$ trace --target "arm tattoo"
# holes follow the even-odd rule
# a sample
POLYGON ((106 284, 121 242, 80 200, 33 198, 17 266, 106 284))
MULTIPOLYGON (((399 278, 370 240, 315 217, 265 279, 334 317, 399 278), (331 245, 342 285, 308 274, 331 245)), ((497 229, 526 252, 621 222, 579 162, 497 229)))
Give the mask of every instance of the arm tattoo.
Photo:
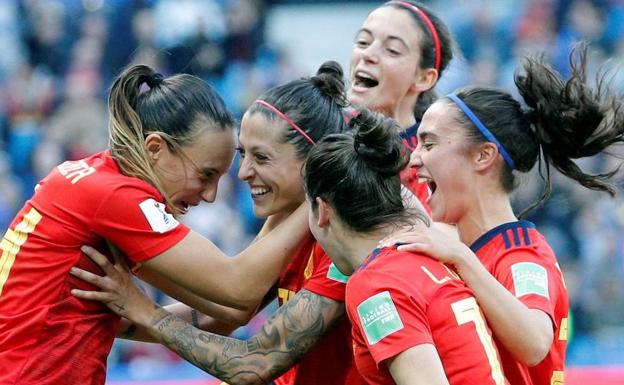
POLYGON ((301 359, 345 314, 344 303, 321 296, 305 290, 301 290, 275 313, 263 326, 257 334, 246 341, 214 334, 197 329, 180 318, 161 309, 152 321, 149 330, 158 340, 190 362, 205 371, 232 385, 241 384, 262 384, 267 383, 286 371, 301 359))
POLYGON ((136 324, 130 324, 124 331, 120 332, 119 337, 125 339, 131 339, 135 334, 137 330, 138 329, 136 324))
POLYGON ((193 309, 191 311, 192 325, 197 328, 201 327, 200 326, 198 319, 198 314, 197 310, 193 309))

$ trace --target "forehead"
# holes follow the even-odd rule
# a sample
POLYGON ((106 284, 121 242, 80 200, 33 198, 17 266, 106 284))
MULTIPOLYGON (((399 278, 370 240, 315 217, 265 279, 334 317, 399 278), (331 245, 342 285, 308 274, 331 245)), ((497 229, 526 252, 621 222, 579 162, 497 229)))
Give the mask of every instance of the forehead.
POLYGON ((410 10, 406 9, 397 8, 393 6, 383 6, 371 12, 365 20, 360 30, 369 32, 379 38, 386 38, 390 36, 395 36, 401 38, 407 42, 418 46, 422 37, 422 33, 410 10))
POLYGON ((244 146, 264 146, 273 147, 278 144, 281 143, 279 139, 284 132, 284 126, 278 119, 268 119, 263 113, 257 112, 250 113, 246 112, 241 121, 241 127, 239 137, 239 142, 244 146))
POLYGON ((444 99, 440 99, 429 107, 424 114, 418 130, 419 137, 435 136, 442 137, 461 135, 463 131, 460 125, 457 121, 459 112, 450 101, 444 99))
POLYGON ((203 129, 191 143, 183 147, 186 154, 191 157, 198 166, 204 169, 212 168, 221 172, 227 171, 233 157, 235 145, 234 131, 229 129, 224 131, 213 129, 203 129))

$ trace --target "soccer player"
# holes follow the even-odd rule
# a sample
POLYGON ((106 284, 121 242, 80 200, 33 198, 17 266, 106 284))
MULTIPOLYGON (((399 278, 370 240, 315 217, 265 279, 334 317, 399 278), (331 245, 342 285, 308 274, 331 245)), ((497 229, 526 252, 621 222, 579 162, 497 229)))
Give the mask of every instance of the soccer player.
POLYGON ((501 352, 504 371, 511 384, 564 384, 564 366, 568 326, 568 295, 556 257, 544 238, 530 222, 518 220, 512 209, 509 196, 516 185, 514 172, 529 172, 543 156, 540 170, 547 186, 536 205, 546 199, 551 189, 550 166, 588 188, 614 194, 616 189, 607 182, 614 172, 597 175, 586 174, 572 160, 600 153, 611 144, 624 141, 624 104, 608 88, 604 77, 599 80, 597 89, 593 90, 586 82, 586 46, 571 51, 571 78, 565 79, 540 59, 527 59, 523 73, 516 73, 515 80, 518 90, 528 108, 524 109, 512 96, 501 90, 483 87, 463 88, 433 104, 425 113, 419 132, 419 143, 410 162, 429 183, 434 193, 429 201, 435 220, 456 224, 462 243, 449 239, 433 229, 389 238, 388 243, 407 242, 401 249, 427 253, 452 266, 473 291, 493 331, 501 352))
MULTIPOLYGON (((407 148, 413 151, 417 142, 417 130, 423 113, 436 97, 433 88, 452 59, 454 43, 446 25, 432 12, 420 3, 409 1, 390 1, 379 7, 370 13, 357 33, 351 57, 349 99, 355 105, 359 105, 393 118, 399 123, 401 135, 407 148)), ((412 168, 405 168, 401 174, 404 184, 424 203, 430 194, 427 185, 418 183, 417 171, 412 168)))
POLYGON ((203 298, 244 309, 256 305, 273 284, 286 261, 307 233, 306 208, 302 207, 280 227, 233 259, 223 254, 217 247, 176 220, 174 213, 182 214, 201 201, 213 202, 218 180, 229 169, 234 153, 234 120, 221 99, 206 82, 189 75, 177 75, 165 78, 148 67, 139 65, 126 69, 115 81, 109 94, 110 128, 110 149, 81 160, 65 162, 54 169, 38 186, 33 195, 17 215, 0 243, 0 384, 41 385, 104 385, 106 360, 120 319, 101 304, 81 300, 69 294, 72 288, 94 288, 68 274, 72 265, 96 273, 98 267, 81 252, 81 244, 103 248, 107 239, 123 252, 140 276, 163 288, 174 283, 184 298, 203 298))
MULTIPOLYGON (((395 121, 364 111, 349 122, 355 132, 326 136, 310 153, 304 169, 306 192, 310 207, 309 219, 311 231, 341 272, 349 276, 346 292, 347 312, 353 326, 354 352, 358 369, 369 384, 506 384, 499 358, 488 327, 471 292, 453 271, 424 254, 414 255, 396 250, 396 246, 375 248, 379 240, 403 224, 413 222, 413 212, 405 209, 400 196, 399 171, 406 166, 408 158, 397 133, 395 121)), ((425 219, 424 212, 415 214, 425 219)))
MULTIPOLYGON (((344 384, 355 385, 364 383, 353 364, 349 323, 345 314, 344 295, 346 278, 334 266, 310 233, 293 254, 291 261, 279 278, 273 296, 277 296, 280 306, 276 313, 267 321, 258 334, 245 341, 215 335, 192 326, 192 309, 181 304, 169 308, 174 314, 157 308, 144 296, 125 297, 135 290, 125 274, 114 275, 116 286, 102 286, 103 292, 76 292, 82 298, 103 300, 116 312, 141 326, 132 338, 161 342, 197 366, 230 384, 259 384, 274 380, 276 384, 344 384)), ((239 177, 249 184, 254 204, 254 213, 259 217, 270 217, 265 227, 273 226, 305 202, 301 169, 308 153, 318 140, 328 134, 342 132, 347 128, 341 111, 347 103, 342 69, 336 62, 327 62, 320 67, 316 76, 291 82, 266 91, 248 109, 242 119, 239 140, 241 159, 239 177)), ((201 329, 214 330, 214 320, 239 319, 244 323, 254 314, 241 315, 230 309, 219 308, 197 317, 201 329)), ((95 276, 78 272, 79 276, 97 285, 99 280, 95 276)), ((97 261, 106 261, 100 255, 92 254, 97 261)))

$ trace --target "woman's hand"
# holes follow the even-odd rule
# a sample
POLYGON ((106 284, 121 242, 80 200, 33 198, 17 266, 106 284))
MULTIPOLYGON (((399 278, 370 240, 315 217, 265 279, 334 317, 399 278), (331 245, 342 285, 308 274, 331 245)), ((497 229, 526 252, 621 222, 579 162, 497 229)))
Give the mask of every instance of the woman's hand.
POLYGON ((125 262, 116 255, 114 265, 102 254, 88 246, 83 246, 81 250, 104 270, 105 276, 100 276, 76 267, 71 268, 70 273, 79 278, 100 288, 100 291, 89 291, 74 289, 70 292, 76 297, 89 300, 94 300, 102 302, 119 315, 126 318, 135 323, 142 324, 150 319, 150 313, 155 310, 156 306, 149 297, 138 288, 132 280, 132 276, 125 262))
POLYGON ((417 252, 425 254, 438 260, 443 263, 454 266, 459 271, 467 263, 476 261, 476 257, 469 247, 462 243, 458 238, 457 234, 448 226, 440 227, 435 224, 430 227, 421 226, 415 230, 398 232, 389 236, 382 241, 382 246, 387 246, 396 244, 400 244, 397 250, 417 252))

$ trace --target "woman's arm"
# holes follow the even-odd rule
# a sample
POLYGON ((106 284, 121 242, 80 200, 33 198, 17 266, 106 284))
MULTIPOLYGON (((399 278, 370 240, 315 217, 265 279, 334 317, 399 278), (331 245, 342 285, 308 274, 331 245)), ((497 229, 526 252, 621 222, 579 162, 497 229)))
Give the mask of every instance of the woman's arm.
POLYGON ((422 344, 410 348, 402 352, 393 358, 387 360, 387 364, 389 371, 397 385, 448 385, 449 383, 436 348, 431 344, 422 344))
POLYGON ((192 231, 180 242, 163 253, 144 262, 141 269, 152 270, 167 277, 175 284, 187 289, 205 299, 243 310, 253 310, 274 283, 291 255, 309 233, 307 221, 307 206, 304 202, 299 208, 272 231, 232 259, 222 252, 211 242, 192 231))
POLYGON ((435 228, 428 228, 420 231, 388 238, 385 243, 407 243, 398 247, 402 250, 413 251, 427 254, 449 265, 453 265, 460 276, 472 290, 494 333, 503 346, 520 362, 531 367, 542 361, 549 351, 554 337, 554 331, 552 322, 549 316, 541 310, 530 309, 517 298, 490 274, 470 248, 456 239, 435 228))
MULTIPOLYGON (((238 327, 234 324, 223 322, 201 313, 185 304, 181 303, 175 303, 164 307, 165 310, 177 316, 199 329, 222 335, 228 335, 238 327)), ((121 321, 116 337, 124 339, 144 342, 159 343, 159 341, 155 338, 144 328, 135 324, 124 317, 121 321)))
POLYGON ((76 268, 71 269, 72 274, 99 287, 101 291, 92 291, 72 290, 72 294, 80 298, 101 301, 118 314, 130 320, 146 330, 153 337, 195 365, 232 385, 239 384, 263 384, 284 372, 301 359, 345 314, 344 303, 318 295, 306 290, 301 290, 275 313, 263 326, 259 333, 247 340, 240 340, 221 336, 206 332, 195 327, 183 319, 157 306, 139 289, 133 283, 129 272, 119 263, 113 266, 103 255, 94 255, 93 259, 107 275, 101 276, 76 268))

